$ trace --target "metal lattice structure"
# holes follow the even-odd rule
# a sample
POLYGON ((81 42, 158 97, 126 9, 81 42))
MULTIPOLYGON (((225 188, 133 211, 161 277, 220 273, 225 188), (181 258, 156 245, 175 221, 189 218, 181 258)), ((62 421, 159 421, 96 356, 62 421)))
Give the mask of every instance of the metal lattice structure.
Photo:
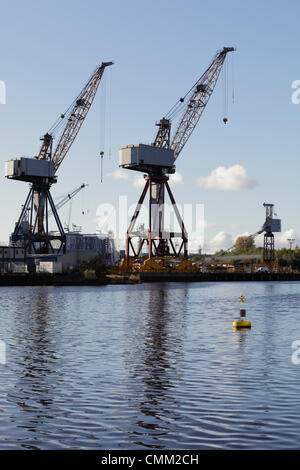
POLYGON ((275 241, 273 232, 281 232, 281 223, 280 219, 273 219, 274 213, 274 204, 264 203, 263 205, 266 211, 266 219, 263 227, 263 231, 265 232, 264 236, 263 257, 264 262, 269 263, 275 261, 275 241))
MULTIPOLYGON (((35 175, 20 172, 16 175, 13 174, 7 177, 32 183, 30 189, 29 193, 11 238, 13 243, 23 243, 27 254, 39 254, 58 253, 65 252, 66 248, 66 239, 65 234, 50 193, 51 185, 56 182, 56 172, 67 154, 77 135, 85 119, 94 99, 104 72, 105 68, 113 64, 112 62, 103 62, 93 73, 87 83, 74 101, 66 111, 58 119, 47 133, 43 136, 41 148, 38 156, 34 159, 41 162, 47 160, 53 171, 52 176, 39 174, 39 170, 35 175), (48 222, 49 214, 53 214, 56 222, 57 229, 59 236, 49 232, 49 226, 48 222), (55 249, 50 241, 60 241, 60 247, 55 249), (57 136, 58 143, 53 151, 54 138, 57 136), (24 222, 25 218, 28 223, 24 230, 24 222)), ((38 170, 37 163, 31 167, 38 170)))

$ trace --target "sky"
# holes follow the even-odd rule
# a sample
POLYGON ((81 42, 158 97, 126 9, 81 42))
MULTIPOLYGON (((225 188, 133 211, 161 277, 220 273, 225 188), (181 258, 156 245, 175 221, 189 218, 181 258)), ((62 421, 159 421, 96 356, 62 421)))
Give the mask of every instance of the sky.
MULTIPOLYGON (((28 191, 27 183, 7 180, 4 176, 4 164, 8 159, 21 156, 32 157, 38 153, 41 137, 73 100, 98 64, 110 60, 115 63, 105 73, 92 107, 75 141, 58 172, 58 183, 51 188, 55 203, 64 195, 84 183, 89 184, 73 200, 70 220, 85 232, 114 228, 110 212, 119 220, 120 197, 127 197, 128 207, 135 205, 141 193, 141 175, 118 168, 118 151, 124 145, 152 142, 156 131, 155 124, 204 72, 217 51, 228 45, 237 49, 227 57, 228 103, 228 123, 224 125, 224 71, 220 76, 213 94, 197 126, 176 162, 177 173, 171 186, 178 205, 202 206, 204 210, 204 241, 195 239, 191 248, 196 250, 200 246, 206 251, 230 247, 238 235, 256 233, 264 223, 264 202, 275 204, 275 211, 282 220, 282 233, 277 235, 277 246, 289 246, 287 238, 294 237, 300 245, 300 221, 298 215, 300 196, 298 191, 300 167, 298 135, 300 122, 300 109, 296 86, 300 76, 299 47, 300 41, 299 24, 300 4, 296 1, 281 2, 277 1, 219 1, 203 2, 196 0, 177 1, 111 0, 17 1, 1 2, 0 60, 0 154, 2 169, 0 188, 0 241, 7 241, 19 216, 28 191), (104 151, 102 183, 99 151, 104 151), (4 103, 3 83, 6 90, 4 103)), ((66 205, 60 212, 62 223, 68 221, 70 208, 66 205)))

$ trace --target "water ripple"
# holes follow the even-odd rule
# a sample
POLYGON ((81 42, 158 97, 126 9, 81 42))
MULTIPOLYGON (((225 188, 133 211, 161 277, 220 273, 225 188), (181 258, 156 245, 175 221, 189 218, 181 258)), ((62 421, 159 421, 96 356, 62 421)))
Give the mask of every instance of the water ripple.
POLYGON ((266 449, 297 448, 300 420, 299 367, 291 362, 292 342, 300 338, 298 315, 300 296, 300 283, 251 283, 168 284, 91 287, 0 287, 0 338, 6 342, 7 364, 1 365, 0 398, 0 449, 266 449), (237 298, 242 290, 247 300, 247 310, 253 325, 250 331, 233 331, 231 325, 238 312, 237 298))

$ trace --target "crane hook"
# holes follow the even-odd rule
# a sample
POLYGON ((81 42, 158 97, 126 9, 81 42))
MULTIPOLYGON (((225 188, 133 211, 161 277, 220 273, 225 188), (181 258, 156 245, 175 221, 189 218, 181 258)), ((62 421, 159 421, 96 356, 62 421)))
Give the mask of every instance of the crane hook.
POLYGON ((100 151, 101 163, 101 184, 103 181, 103 161, 104 151, 100 151))
POLYGON ((224 125, 225 124, 226 124, 228 120, 227 118, 223 118, 224 125))

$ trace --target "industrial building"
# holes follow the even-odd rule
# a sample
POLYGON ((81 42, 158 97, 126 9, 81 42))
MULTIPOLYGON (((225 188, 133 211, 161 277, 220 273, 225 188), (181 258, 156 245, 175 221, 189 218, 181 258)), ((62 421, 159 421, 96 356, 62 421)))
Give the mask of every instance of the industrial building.
MULTIPOLYGON (((0 246, 0 267, 2 272, 26 272, 30 271, 56 273, 73 271, 79 268, 81 263, 99 255, 107 264, 112 265, 117 263, 119 259, 119 254, 116 248, 114 239, 112 233, 105 234, 101 233, 87 234, 82 233, 78 230, 66 233, 66 252, 63 254, 59 252, 59 249, 55 250, 55 242, 53 242, 54 248, 54 252, 50 254, 42 254, 38 256, 26 254, 25 248, 19 245, 14 245, 0 246)), ((50 234, 55 236, 56 234, 50 234)))

